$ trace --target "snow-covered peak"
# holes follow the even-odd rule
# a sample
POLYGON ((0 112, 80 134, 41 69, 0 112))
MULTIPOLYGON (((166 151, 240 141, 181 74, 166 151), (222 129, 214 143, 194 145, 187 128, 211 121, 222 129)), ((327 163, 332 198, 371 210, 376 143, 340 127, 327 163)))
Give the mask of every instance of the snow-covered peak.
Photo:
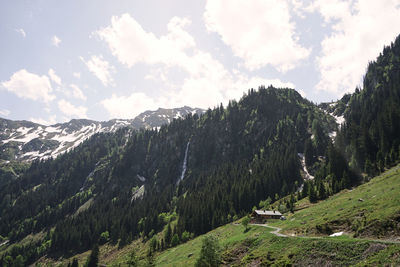
POLYGON ((204 113, 204 110, 197 108, 193 108, 185 106, 184 107, 171 109, 160 108, 154 111, 147 111, 140 114, 132 121, 132 125, 136 128, 140 128, 153 129, 158 128, 162 125, 167 124, 171 122, 175 119, 183 118, 189 115, 189 114, 193 115, 195 114, 200 115, 204 113))
POLYGON ((169 123, 174 119, 185 117, 189 114, 202 114, 204 111, 200 109, 195 109, 188 107, 173 109, 159 109, 156 111, 147 111, 141 114, 132 120, 117 119, 101 122, 84 119, 74 119, 69 122, 46 126, 27 121, 13 121, 0 118, 0 160, 6 161, 11 160, 15 160, 30 161, 38 158, 43 159, 51 157, 56 157, 61 154, 74 148, 93 135, 97 133, 108 132, 114 132, 123 127, 130 127, 134 129, 145 128, 159 129, 163 125, 169 123))

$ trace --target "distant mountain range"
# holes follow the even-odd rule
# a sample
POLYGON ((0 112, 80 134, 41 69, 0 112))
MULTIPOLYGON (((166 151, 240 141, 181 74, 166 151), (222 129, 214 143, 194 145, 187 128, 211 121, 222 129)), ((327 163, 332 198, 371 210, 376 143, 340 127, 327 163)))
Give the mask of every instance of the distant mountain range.
POLYGON ((55 157, 60 154, 77 146, 94 134, 104 132, 114 132, 123 127, 129 127, 133 129, 146 128, 144 129, 158 128, 165 124, 170 123, 173 119, 183 118, 189 114, 202 114, 204 110, 197 108, 193 108, 186 106, 179 108, 168 109, 160 108, 155 111, 145 111, 133 119, 115 119, 102 122, 84 119, 74 119, 68 122, 47 126, 27 121, 15 121, 0 118, 0 161, 9 161, 13 160, 24 161, 29 161, 42 158, 55 157))

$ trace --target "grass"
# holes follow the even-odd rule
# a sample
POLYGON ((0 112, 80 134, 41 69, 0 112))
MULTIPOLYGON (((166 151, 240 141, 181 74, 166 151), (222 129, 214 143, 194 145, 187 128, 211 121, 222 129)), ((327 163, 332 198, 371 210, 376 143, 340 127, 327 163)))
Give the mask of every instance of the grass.
MULTIPOLYGON (((236 245, 251 239, 263 239, 270 235, 263 227, 249 227, 248 231, 244 233, 244 227, 240 225, 229 224, 218 228, 205 235, 212 235, 216 236, 223 251, 236 246, 236 245)), ((161 253, 157 257, 157 266, 193 266, 200 253, 202 243, 203 235, 178 246, 167 250, 161 253)))
MULTIPOLYGON (((299 235, 322 234, 316 227, 328 226, 333 232, 338 231, 345 231, 350 232, 364 236, 379 237, 391 234, 390 227, 394 232, 400 215, 400 167, 399 165, 366 183, 352 190, 345 190, 319 203, 311 204, 307 207, 287 216, 287 221, 277 221, 271 224, 282 228, 285 233, 299 235)), ((307 206, 305 199, 300 201, 301 206, 307 206)))
MULTIPOLYGON (((315 266, 328 264, 341 266, 346 265, 365 264, 359 266, 376 266, 376 264, 397 263, 396 258, 400 251, 400 244, 387 244, 369 240, 355 239, 348 236, 316 238, 290 237, 278 237, 270 233, 271 228, 256 226, 250 226, 249 231, 245 232, 243 226, 239 225, 228 224, 212 231, 205 235, 211 234, 217 237, 221 246, 222 261, 224 266, 270 265, 275 266, 284 266, 292 264, 296 265, 300 264, 305 265, 315 266)), ((199 256, 202 242, 204 235, 196 238, 186 243, 162 252, 157 255, 157 262, 156 266, 194 266, 196 260, 199 256)))

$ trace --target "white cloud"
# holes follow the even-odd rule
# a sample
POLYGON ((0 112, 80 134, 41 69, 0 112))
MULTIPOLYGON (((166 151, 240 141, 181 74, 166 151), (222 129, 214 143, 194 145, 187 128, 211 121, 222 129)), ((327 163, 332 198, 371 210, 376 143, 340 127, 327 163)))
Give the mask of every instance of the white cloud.
POLYGON ((336 0, 319 0, 314 3, 312 7, 321 13, 326 23, 332 23, 332 28, 333 32, 322 41, 322 53, 317 59, 317 63, 321 73, 321 78, 317 86, 318 89, 334 92, 340 95, 354 90, 356 86, 361 84, 363 74, 365 73, 368 62, 375 59, 383 49, 384 45, 390 44, 397 35, 400 28, 400 10, 399 1, 395 0, 384 0, 380 1, 370 0, 356 0, 352 2, 348 2, 336 0))
POLYGON ((298 65, 300 61, 307 58, 310 53, 310 49, 305 48, 300 45, 295 34, 295 24, 291 20, 289 6, 286 1, 278 0, 255 0, 250 3, 245 0, 208 0, 206 6, 206 10, 204 14, 205 23, 209 31, 216 32, 220 35, 224 43, 231 47, 234 55, 243 59, 246 67, 250 70, 258 69, 269 64, 276 68, 282 72, 292 69, 298 65))
POLYGON ((222 102, 226 104, 232 98, 240 98, 250 85, 256 89, 262 84, 280 86, 292 86, 292 83, 283 83, 278 80, 268 80, 258 77, 251 78, 239 72, 233 74, 209 53, 199 50, 196 46, 194 39, 184 28, 190 24, 189 19, 173 17, 168 24, 168 33, 160 37, 156 37, 153 33, 145 31, 138 22, 127 13, 119 17, 113 17, 111 25, 96 32, 108 44, 113 55, 122 63, 130 67, 138 63, 144 63, 154 67, 145 78, 162 84, 164 88, 169 88, 154 99, 142 93, 134 93, 129 96, 118 96, 114 95, 110 98, 102 101, 102 105, 106 108, 112 117, 125 118, 131 118, 143 111, 160 107, 167 108, 186 105, 206 108, 215 106, 222 102), (174 66, 185 72, 181 73, 182 83, 172 82, 174 74, 169 75, 174 66))
POLYGON ((57 47, 59 47, 60 42, 61 44, 61 39, 60 39, 55 35, 54 35, 51 40, 52 45, 53 45, 57 47))
POLYGON ((124 14, 120 17, 116 16, 112 17, 111 25, 96 32, 99 37, 107 43, 113 55, 122 63, 130 67, 137 63, 142 62, 148 64, 162 63, 168 65, 178 65, 185 57, 184 50, 195 46, 195 42, 192 36, 183 29, 190 24, 190 20, 183 18, 173 17, 167 25, 168 30, 168 34, 158 38, 151 32, 146 32, 138 22, 128 14, 124 14))
POLYGON ((3 116, 8 116, 11 112, 9 110, 5 109, 0 109, 0 115, 3 116))
POLYGON ((48 126, 49 125, 53 125, 57 123, 56 119, 56 115, 51 115, 47 120, 42 118, 30 118, 29 121, 31 121, 35 123, 48 126))
POLYGON ((18 33, 24 38, 26 37, 26 33, 25 33, 24 29, 20 28, 21 29, 16 29, 14 30, 18 33))
POLYGON ((69 102, 65 100, 62 100, 58 101, 58 106, 59 110, 69 118, 87 118, 87 113, 86 115, 87 109, 87 108, 83 106, 75 106, 69 102))
POLYGON ((62 82, 61 83, 61 78, 54 73, 56 72, 52 69, 49 69, 48 74, 51 80, 58 85, 61 86, 62 82))
POLYGON ((114 81, 111 75, 111 72, 115 72, 115 69, 108 61, 104 60, 102 55, 98 56, 94 55, 87 61, 85 61, 83 57, 79 58, 85 63, 89 70, 90 71, 106 86, 110 85, 115 87, 114 82, 114 81))
POLYGON ((52 93, 53 90, 51 86, 49 78, 45 75, 41 76, 29 72, 24 69, 21 69, 13 74, 10 78, 10 80, 0 84, 9 91, 21 98, 36 100, 44 102, 48 102, 52 101, 55 97, 52 93))
POLYGON ((116 118, 131 119, 135 117, 142 112, 146 110, 153 110, 159 107, 163 106, 162 101, 157 102, 143 93, 133 93, 127 97, 123 96, 118 96, 113 93, 112 97, 101 101, 101 103, 111 116, 111 117, 116 118))
POLYGON ((271 80, 259 77, 258 76, 250 77, 246 74, 238 73, 233 74, 226 70, 220 62, 214 59, 207 53, 199 53, 193 57, 196 59, 192 61, 193 65, 188 65, 187 68, 193 70, 190 76, 184 80, 181 90, 171 95, 168 102, 174 106, 178 106, 187 105, 195 107, 206 108, 216 106, 220 103, 227 104, 229 100, 235 99, 239 99, 247 89, 252 88, 256 89, 261 85, 267 86, 272 85, 276 87, 294 87, 293 83, 286 83, 276 79, 271 80))
POLYGON ((77 72, 73 72, 73 76, 78 79, 80 79, 81 75, 81 73, 77 72))
POLYGON ((82 91, 78 86, 74 84, 70 84, 71 89, 72 87, 72 91, 71 93, 72 97, 79 99, 85 100, 87 99, 83 92, 82 91))

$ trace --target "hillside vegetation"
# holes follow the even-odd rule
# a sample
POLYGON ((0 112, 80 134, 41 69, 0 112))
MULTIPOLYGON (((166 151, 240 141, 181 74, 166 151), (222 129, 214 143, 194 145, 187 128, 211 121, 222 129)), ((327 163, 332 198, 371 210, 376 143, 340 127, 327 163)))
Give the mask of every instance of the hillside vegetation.
MULTIPOLYGON (((194 266, 200 254, 203 239, 208 236, 217 237, 220 249, 221 262, 222 266, 255 266, 264 265, 287 266, 292 264, 299 266, 331 265, 335 266, 352 265, 361 266, 394 265, 400 264, 400 242, 399 227, 400 197, 400 164, 363 185, 351 190, 346 189, 325 200, 312 204, 304 199, 297 203, 302 209, 292 214, 285 214, 288 220, 282 221, 273 220, 267 221, 268 225, 280 227, 288 237, 279 237, 270 232, 274 229, 264 226, 250 225, 248 232, 238 221, 227 224, 178 246, 160 252, 156 251, 154 255, 156 266, 194 266), (328 237, 329 233, 343 231, 345 235, 337 237, 328 237)), ((151 241, 137 240, 121 249, 108 243, 100 247, 100 263, 110 266, 127 266, 132 250, 136 255, 139 266, 147 266, 147 255, 151 241)), ((73 257, 61 261, 47 260, 41 260, 42 266, 49 266, 71 262, 73 257)), ((86 252, 76 256, 83 265, 90 253, 86 252)), ((165 230, 157 238, 165 234, 165 230)))
MULTIPOLYGON (((285 212, 303 208, 283 222, 275 222, 288 233, 295 235, 327 235, 336 231, 344 231, 356 236, 375 238, 397 236, 399 231, 398 172, 394 170, 362 185, 400 162, 400 36, 369 65, 362 88, 334 103, 317 106, 292 89, 260 86, 257 90, 251 89, 238 101, 232 100, 225 108, 222 104, 199 115, 189 113, 187 117, 175 119, 169 124, 156 129, 132 130, 124 127, 113 133, 97 133, 71 151, 54 159, 36 160, 27 169, 15 167, 0 173, 0 239, 3 245, 0 249, 0 266, 22 266, 32 264, 44 256, 54 261, 83 253, 93 248, 95 260, 98 245, 108 244, 113 251, 146 242, 148 249, 142 247, 140 251, 149 251, 148 260, 150 264, 156 255, 161 263, 163 253, 169 253, 180 244, 243 217, 258 205, 268 209, 273 202, 275 209, 285 212), (340 128, 332 115, 345 116, 340 128)), ((230 236, 222 237, 220 241, 225 248, 224 262, 257 264, 288 263, 317 265, 324 260, 338 265, 351 264, 370 259, 378 249, 370 247, 373 241, 349 239, 318 239, 310 241, 299 237, 282 239, 266 233, 265 239, 260 237, 265 229, 251 229, 248 233, 260 236, 249 236, 235 233, 235 228, 230 236), (247 246, 242 258, 240 249, 236 251, 238 242, 247 246)), ((110 253, 100 249, 100 253, 110 253)))
POLYGON ((296 235, 324 235, 342 231, 362 237, 393 239, 400 241, 400 165, 399 165, 374 178, 370 181, 353 189, 345 189, 337 194, 315 204, 306 203, 305 199, 296 205, 306 207, 288 216, 286 221, 281 221, 273 223, 272 225, 282 227, 283 232, 296 235))

